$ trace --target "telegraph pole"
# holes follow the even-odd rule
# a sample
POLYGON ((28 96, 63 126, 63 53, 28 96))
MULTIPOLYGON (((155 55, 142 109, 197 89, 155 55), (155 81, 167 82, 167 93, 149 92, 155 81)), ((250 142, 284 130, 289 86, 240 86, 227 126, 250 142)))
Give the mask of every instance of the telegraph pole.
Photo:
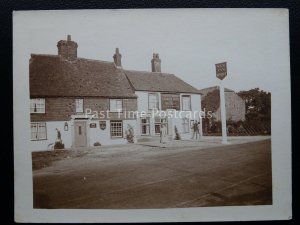
POLYGON ((223 82, 222 80, 227 76, 227 64, 228 63, 224 62, 222 63, 215 64, 216 68, 216 75, 218 79, 220 79, 220 101, 221 118, 222 128, 222 144, 226 144, 228 143, 227 138, 226 119, 226 115, 225 98, 223 82))

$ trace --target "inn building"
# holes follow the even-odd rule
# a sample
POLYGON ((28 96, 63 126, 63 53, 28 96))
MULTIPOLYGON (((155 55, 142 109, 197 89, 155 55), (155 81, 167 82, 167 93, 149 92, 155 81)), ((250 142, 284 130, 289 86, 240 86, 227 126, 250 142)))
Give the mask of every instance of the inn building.
POLYGON ((72 40, 69 34, 66 40, 62 40, 57 43, 58 55, 38 54, 32 54, 29 63, 30 94, 31 148, 34 151, 52 149, 59 131, 65 148, 77 148, 94 146, 97 142, 102 145, 127 144, 126 133, 127 129, 133 128, 135 142, 147 138, 155 138, 159 136, 161 125, 166 125, 170 141, 175 138, 175 128, 183 140, 191 137, 191 125, 195 120, 200 121, 199 114, 193 112, 201 112, 201 94, 198 90, 172 74, 161 73, 161 60, 158 54, 154 53, 151 62, 152 72, 123 69, 119 49, 116 49, 112 62, 81 58, 77 56, 78 44, 72 40), (146 112, 142 114, 136 114, 129 116, 127 112, 142 112, 146 112), (98 117, 93 113, 87 115, 86 111, 98 113, 98 117), (180 118, 175 118, 175 113, 180 113, 180 118))

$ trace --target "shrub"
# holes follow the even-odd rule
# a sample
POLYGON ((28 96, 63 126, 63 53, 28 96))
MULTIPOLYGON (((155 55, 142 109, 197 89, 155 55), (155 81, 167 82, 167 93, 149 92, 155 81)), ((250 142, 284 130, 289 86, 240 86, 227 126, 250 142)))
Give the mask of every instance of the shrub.
POLYGON ((134 130, 132 126, 128 124, 127 126, 127 130, 125 132, 125 136, 127 140, 128 143, 134 143, 134 130))
POLYGON ((100 142, 96 142, 95 141, 94 146, 101 146, 100 142))
POLYGON ((64 149, 64 144, 61 142, 56 142, 54 146, 54 149, 64 149))

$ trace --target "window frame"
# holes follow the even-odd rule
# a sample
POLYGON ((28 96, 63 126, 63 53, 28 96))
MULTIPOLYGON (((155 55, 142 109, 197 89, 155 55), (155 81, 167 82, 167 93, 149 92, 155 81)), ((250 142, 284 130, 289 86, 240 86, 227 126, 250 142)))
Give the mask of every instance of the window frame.
POLYGON ((161 125, 166 125, 167 129, 168 134, 169 133, 168 128, 169 130, 168 125, 168 119, 167 117, 163 117, 157 116, 158 117, 154 117, 154 134, 156 135, 160 135, 161 125), (159 126, 159 133, 156 132, 156 126, 159 126), (159 121, 157 120, 155 119, 159 119, 159 121))
POLYGON ((46 103, 45 98, 31 98, 30 101, 30 113, 33 114, 45 114, 46 112, 46 103), (43 107, 37 107, 38 104, 43 105, 43 107), (42 103, 38 103, 38 101, 42 101, 42 103), (32 107, 33 104, 35 104, 35 107, 32 107), (39 111, 38 110, 38 109, 42 109, 43 110, 39 111), (33 110, 36 109, 37 111, 35 111, 33 110))
POLYGON ((113 113, 116 113, 123 112, 123 99, 109 99, 109 111, 113 113), (117 101, 115 102, 120 101, 121 103, 121 110, 118 110, 117 107, 117 102, 116 105, 116 110, 112 110, 112 106, 111 108, 112 104, 111 105, 112 101, 117 101))
POLYGON ((191 95, 182 95, 181 97, 182 107, 182 111, 192 111, 191 100, 191 95), (185 98, 189 98, 189 109, 185 109, 184 106, 184 100, 183 99, 185 98))
POLYGON ((149 136, 150 134, 150 117, 142 117, 141 119, 140 117, 140 121, 141 127, 140 125, 141 129, 141 135, 145 136, 149 136), (146 130, 149 132, 144 134, 143 131, 143 126, 146 126, 147 128, 146 130), (142 122, 143 119, 146 119, 147 122, 145 123, 142 122))
POLYGON ((161 134, 160 133, 161 126, 162 122, 162 118, 158 116, 156 117, 154 117, 154 133, 157 135, 161 134), (157 134, 156 130, 156 126, 159 126, 159 131, 157 134))
POLYGON ((110 135, 112 139, 119 138, 123 138, 123 121, 121 120, 111 120, 110 123, 110 135), (114 136, 112 132, 112 126, 113 128, 112 124, 114 123, 120 123, 121 125, 121 130, 120 134, 122 135, 119 136, 114 136))
POLYGON ((30 123, 31 127, 31 141, 34 141, 47 140, 47 126, 46 122, 32 122, 30 123), (39 132, 40 124, 43 124, 44 126, 44 137, 40 137, 39 132), (32 138, 33 134, 32 136, 33 133, 32 130, 32 125, 36 124, 34 125, 36 125, 36 138, 32 138))
POLYGON ((75 113, 84 113, 84 99, 82 98, 76 98, 75 101, 75 113), (77 109, 79 108, 78 105, 78 101, 82 101, 81 105, 82 104, 81 108, 82 106, 82 111, 78 111, 77 109))
POLYGON ((152 110, 155 109, 159 110, 160 109, 159 102, 159 94, 154 92, 150 92, 149 94, 148 92, 148 110, 152 110), (156 97, 157 105, 156 103, 157 107, 158 108, 150 108, 150 96, 153 95, 151 96, 155 95, 156 97))

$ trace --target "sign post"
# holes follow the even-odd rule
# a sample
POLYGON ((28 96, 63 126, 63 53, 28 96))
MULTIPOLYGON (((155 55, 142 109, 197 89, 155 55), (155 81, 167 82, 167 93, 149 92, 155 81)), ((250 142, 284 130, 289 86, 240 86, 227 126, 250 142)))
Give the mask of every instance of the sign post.
POLYGON ((227 138, 226 118, 226 117, 225 98, 223 82, 222 81, 227 75, 227 64, 228 63, 225 62, 221 63, 215 64, 216 68, 216 75, 220 80, 220 104, 221 114, 222 132, 222 144, 226 144, 228 143, 227 138))

